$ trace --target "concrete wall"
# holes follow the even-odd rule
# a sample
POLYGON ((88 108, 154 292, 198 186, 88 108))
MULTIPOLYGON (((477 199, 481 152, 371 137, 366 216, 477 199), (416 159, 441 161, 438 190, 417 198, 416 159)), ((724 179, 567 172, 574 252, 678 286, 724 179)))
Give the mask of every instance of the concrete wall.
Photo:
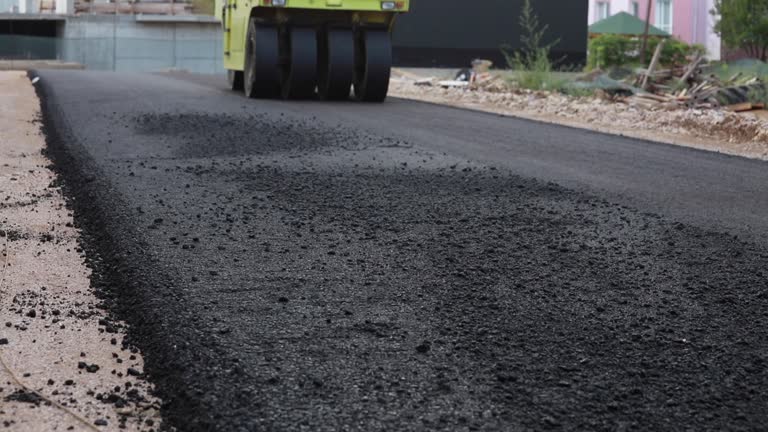
POLYGON ((221 29, 218 23, 207 20, 197 21, 188 17, 186 21, 174 21, 174 17, 166 17, 167 21, 141 21, 142 17, 113 15, 81 15, 68 18, 60 35, 60 60, 83 63, 89 69, 127 71, 156 71, 174 68, 199 73, 223 73, 222 54, 221 29))
MULTIPOLYGON (((521 31, 519 19, 524 0, 488 0, 469 2, 462 0, 418 0, 412 2, 410 12, 398 18, 394 34, 395 62, 403 65, 467 67, 472 59, 479 58, 491 59, 498 66, 506 66, 502 55, 501 46, 508 46, 513 50, 520 47, 521 31)), ((558 60, 563 59, 562 65, 579 65, 585 62, 587 47, 587 0, 532 0, 531 4, 541 23, 548 25, 547 41, 560 40, 553 48, 553 57, 558 60)))

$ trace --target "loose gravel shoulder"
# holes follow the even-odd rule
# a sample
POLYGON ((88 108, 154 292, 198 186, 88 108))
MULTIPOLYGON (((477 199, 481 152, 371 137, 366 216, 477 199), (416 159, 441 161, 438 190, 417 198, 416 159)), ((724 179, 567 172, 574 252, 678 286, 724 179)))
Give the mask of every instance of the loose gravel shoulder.
POLYGON ((764 267, 768 254, 763 245, 613 203, 601 197, 518 176, 501 166, 425 149, 420 143, 300 114, 164 78, 110 75, 110 86, 88 79, 91 100, 76 102, 68 92, 84 84, 77 75, 44 75, 45 123, 51 153, 85 234, 86 255, 100 257, 92 263, 101 294, 110 299, 112 310, 132 324, 128 340, 145 350, 147 370, 163 396, 165 420, 182 430, 756 430, 767 422, 768 276, 764 267), (154 100, 134 96, 156 94, 154 100))
POLYGON ((0 387, 0 430, 16 431, 104 430, 153 431, 160 425, 159 403, 150 384, 142 378, 143 360, 136 348, 124 343, 125 327, 106 313, 90 288, 90 271, 84 264, 79 243, 79 232, 65 203, 56 177, 49 168, 50 162, 43 154, 44 139, 40 132, 39 103, 25 72, 0 72, 0 232, 0 387))

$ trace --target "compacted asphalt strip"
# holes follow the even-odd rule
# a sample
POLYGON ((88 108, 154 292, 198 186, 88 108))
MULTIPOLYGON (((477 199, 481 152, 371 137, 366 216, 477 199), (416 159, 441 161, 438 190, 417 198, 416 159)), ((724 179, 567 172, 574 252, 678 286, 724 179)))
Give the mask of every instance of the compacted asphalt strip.
POLYGON ((756 430, 768 422, 768 304, 766 163, 413 102, 391 100, 384 104, 254 101, 227 92, 208 78, 48 70, 39 73, 49 154, 62 178, 79 226, 96 287, 112 312, 131 323, 130 339, 145 352, 146 370, 163 398, 166 424, 187 430, 756 430))

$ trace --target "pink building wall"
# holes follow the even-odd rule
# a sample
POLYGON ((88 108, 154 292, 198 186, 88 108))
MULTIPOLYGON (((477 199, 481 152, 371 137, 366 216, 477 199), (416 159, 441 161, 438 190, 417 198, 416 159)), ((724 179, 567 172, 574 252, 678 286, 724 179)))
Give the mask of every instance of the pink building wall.
MULTIPOLYGON (((672 33, 674 37, 689 43, 694 43, 705 44, 708 31, 712 30, 707 28, 710 21, 709 12, 710 8, 707 0, 672 0, 673 15, 672 24, 672 33)), ((640 18, 644 20, 649 0, 637 0, 640 7, 640 18)), ((656 17, 656 2, 652 1, 651 23, 655 25, 656 17)))
MULTIPOLYGON (((688 43, 706 45, 711 59, 720 59, 720 37, 714 33, 714 19, 710 13, 714 5, 714 0, 672 0, 672 32, 673 36, 688 43)), ((638 1, 638 17, 644 21, 647 10, 648 2, 651 1, 651 24, 658 26, 656 19, 656 5, 659 0, 589 0, 590 11, 589 16, 589 24, 593 24, 597 17, 597 3, 610 3, 610 15, 622 12, 633 13, 633 2, 638 1)))

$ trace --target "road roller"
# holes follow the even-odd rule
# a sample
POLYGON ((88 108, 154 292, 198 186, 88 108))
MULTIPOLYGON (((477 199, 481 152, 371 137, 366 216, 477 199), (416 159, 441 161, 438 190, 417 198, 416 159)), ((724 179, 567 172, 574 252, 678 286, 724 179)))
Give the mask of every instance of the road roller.
POLYGON ((353 92, 356 100, 368 102, 383 102, 388 91, 392 58, 391 34, 397 15, 408 11, 410 1, 354 0, 216 0, 215 10, 223 29, 223 56, 229 86, 235 91, 243 91, 248 98, 266 98, 344 100, 353 92))

